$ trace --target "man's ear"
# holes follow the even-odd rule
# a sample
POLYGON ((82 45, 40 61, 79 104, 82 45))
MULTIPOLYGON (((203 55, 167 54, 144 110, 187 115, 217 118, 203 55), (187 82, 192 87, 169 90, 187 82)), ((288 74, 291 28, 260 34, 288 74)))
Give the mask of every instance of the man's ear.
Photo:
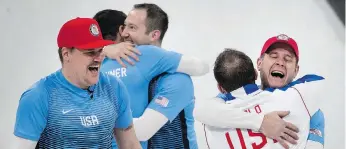
POLYGON ((218 90, 222 93, 227 93, 226 90, 223 89, 220 84, 217 84, 218 90))
POLYGON ((119 34, 121 35, 124 29, 124 25, 120 25, 118 31, 119 34))
POLYGON ((260 71, 261 70, 263 58, 261 57, 257 59, 257 70, 260 71))
POLYGON ((64 47, 61 49, 61 54, 63 58, 63 61, 68 62, 70 61, 71 57, 71 49, 64 47))
POLYGON ((296 77, 299 71, 299 66, 298 63, 295 69, 294 79, 296 77))
POLYGON ((152 41, 155 41, 160 40, 161 32, 162 31, 156 30, 152 30, 154 31, 150 32, 150 36, 152 41))

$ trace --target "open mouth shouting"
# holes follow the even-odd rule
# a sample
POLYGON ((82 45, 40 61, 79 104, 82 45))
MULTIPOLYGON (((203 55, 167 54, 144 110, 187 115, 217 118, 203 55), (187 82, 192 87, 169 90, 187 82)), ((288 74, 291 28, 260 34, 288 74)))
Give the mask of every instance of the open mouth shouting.
POLYGON ((280 71, 275 70, 271 72, 271 76, 273 77, 280 78, 281 79, 285 77, 285 74, 284 73, 280 71))
POLYGON ((99 67, 101 66, 97 65, 98 66, 93 65, 95 66, 90 66, 89 65, 88 70, 93 76, 98 75, 99 71, 99 67))
POLYGON ((270 74, 268 78, 268 82, 271 87, 283 87, 285 85, 286 79, 286 72, 278 70, 273 70, 269 72, 271 73, 270 74))

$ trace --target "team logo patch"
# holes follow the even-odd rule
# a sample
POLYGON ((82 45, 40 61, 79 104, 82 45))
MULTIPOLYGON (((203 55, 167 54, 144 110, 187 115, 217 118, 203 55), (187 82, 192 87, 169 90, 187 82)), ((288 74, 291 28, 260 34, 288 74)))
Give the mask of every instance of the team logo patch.
POLYGON ((286 41, 290 39, 287 35, 283 34, 281 34, 277 36, 277 39, 280 40, 286 40, 286 41))
POLYGON ((166 98, 162 96, 159 96, 156 100, 155 98, 155 102, 163 107, 167 107, 169 103, 169 100, 166 98))
POLYGON ((94 24, 92 24, 89 29, 91 34, 94 36, 98 36, 99 35, 99 31, 98 27, 94 24))
POLYGON ((316 129, 310 129, 309 133, 312 134, 316 135, 320 137, 322 137, 322 132, 320 130, 316 129))

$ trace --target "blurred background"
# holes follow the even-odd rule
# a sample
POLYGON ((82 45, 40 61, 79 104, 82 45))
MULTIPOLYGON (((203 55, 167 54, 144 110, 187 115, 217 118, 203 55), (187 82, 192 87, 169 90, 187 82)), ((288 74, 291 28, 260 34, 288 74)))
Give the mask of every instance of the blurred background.
POLYGON ((335 14, 336 14, 338 18, 343 24, 344 26, 345 24, 345 0, 327 0, 328 5, 330 5, 330 6, 333 10, 335 14))
MULTIPOLYGON (((104 9, 115 9, 123 11, 127 14, 134 4, 145 2, 155 3, 168 13, 170 21, 169 28, 163 41, 163 48, 198 57, 207 61, 212 69, 216 56, 225 48, 235 48, 248 54, 255 62, 266 39, 281 33, 285 33, 297 41, 300 49, 300 68, 299 77, 308 73, 314 73, 324 76, 328 81, 326 88, 320 92, 326 92, 330 98, 318 101, 325 112, 326 120, 326 134, 325 149, 340 149, 345 148, 345 114, 344 110, 345 104, 345 54, 344 50, 345 34, 345 0, 250 0, 246 1, 232 0, 176 0, 172 1, 156 0, 128 0, 124 1, 118 0, 87 1, 83 0, 60 0, 56 1, 40 0, 0 0, 0 37, 2 58, 0 65, 2 69, 0 80, 1 84, 0 125, 0 148, 11 148, 14 142, 13 132, 16 110, 20 96, 29 86, 41 78, 61 68, 57 51, 56 36, 61 26, 65 21, 77 17, 91 17, 97 12, 104 9)), ((203 77, 193 77, 196 99, 215 97, 218 92, 212 71, 203 77)), ((198 136, 198 143, 201 149, 206 149, 205 139, 199 122, 196 122, 196 132, 198 136)))

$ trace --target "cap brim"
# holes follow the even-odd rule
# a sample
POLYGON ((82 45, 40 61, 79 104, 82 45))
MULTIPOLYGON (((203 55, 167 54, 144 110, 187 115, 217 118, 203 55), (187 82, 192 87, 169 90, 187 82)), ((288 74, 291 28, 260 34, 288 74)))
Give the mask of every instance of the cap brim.
POLYGON ((270 47, 275 44, 279 43, 283 43, 288 45, 293 49, 292 45, 290 45, 290 43, 286 41, 282 40, 277 40, 275 41, 270 42, 272 43, 267 44, 267 46, 265 48, 265 52, 264 53, 268 52, 269 47, 270 47))
POLYGON ((277 43, 282 43, 287 44, 290 48, 291 46, 292 51, 290 52, 292 52, 296 55, 294 56, 297 56, 296 52, 297 50, 292 46, 294 45, 292 45, 287 41, 282 40, 278 40, 276 41, 275 41, 269 44, 268 45, 266 48, 266 49, 264 53, 266 53, 270 52, 269 49, 269 47, 277 43))
POLYGON ((86 44, 77 46, 74 47, 81 50, 85 50, 92 49, 101 48, 108 45, 114 44, 116 42, 109 40, 100 40, 86 44))

